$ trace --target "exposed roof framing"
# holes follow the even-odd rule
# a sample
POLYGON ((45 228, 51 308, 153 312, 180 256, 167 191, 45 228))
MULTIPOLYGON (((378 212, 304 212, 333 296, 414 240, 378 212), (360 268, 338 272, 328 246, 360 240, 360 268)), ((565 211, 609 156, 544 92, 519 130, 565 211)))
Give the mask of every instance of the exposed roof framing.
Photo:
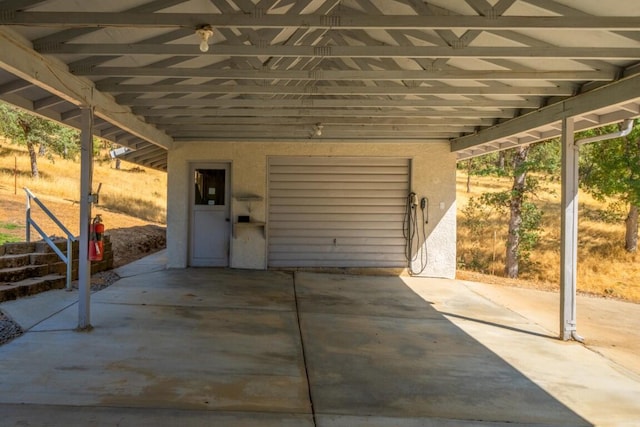
POLYGON ((562 116, 576 116, 576 129, 592 127, 640 115, 640 3, 621 0, 574 0, 112 0, 100 3, 71 0, 0 0, 0 98, 61 122, 78 126, 80 105, 93 105, 98 119, 96 132, 133 149, 124 157, 160 169, 166 168, 166 151, 177 141, 303 141, 311 138, 334 141, 448 141, 461 159, 557 135, 562 116), (209 51, 201 53, 196 29, 206 24, 213 28, 209 51), (321 137, 313 133, 317 123, 324 125, 321 137))
POLYGON ((0 24, 21 25, 35 25, 66 28, 108 27, 167 28, 193 28, 199 25, 208 24, 218 28, 245 29, 263 28, 278 29, 289 27, 332 30, 338 29, 417 30, 452 30, 456 29, 473 30, 573 29, 578 30, 637 30, 637 22, 634 17, 606 16, 464 16, 440 15, 436 16, 378 15, 346 15, 306 14, 302 15, 280 14, 272 14, 258 13, 256 8, 253 14, 205 14, 193 13, 147 14, 124 12, 55 12, 51 11, 39 12, 8 10, 0 17, 0 24))

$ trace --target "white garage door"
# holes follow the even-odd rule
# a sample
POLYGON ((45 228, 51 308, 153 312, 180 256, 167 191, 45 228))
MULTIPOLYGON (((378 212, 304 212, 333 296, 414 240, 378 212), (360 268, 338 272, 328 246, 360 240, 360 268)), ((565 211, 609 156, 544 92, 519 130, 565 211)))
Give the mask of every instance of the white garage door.
POLYGON ((268 225, 269 247, 268 260, 270 267, 402 267, 406 265, 404 253, 403 223, 406 199, 409 189, 410 160, 406 159, 371 158, 293 157, 276 157, 269 160, 269 212, 268 225))

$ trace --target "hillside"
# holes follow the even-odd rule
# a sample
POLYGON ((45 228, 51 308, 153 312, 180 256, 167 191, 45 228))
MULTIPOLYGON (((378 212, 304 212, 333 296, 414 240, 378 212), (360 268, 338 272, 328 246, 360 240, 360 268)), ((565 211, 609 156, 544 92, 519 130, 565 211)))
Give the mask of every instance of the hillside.
MULTIPOLYGON (((115 266, 124 264, 165 246, 166 184, 166 174, 124 163, 120 170, 115 169, 112 161, 95 161, 94 168, 94 189, 101 181, 100 204, 93 208, 92 214, 101 214, 114 247, 115 266)), ((25 240, 25 217, 26 197, 23 187, 29 188, 60 220, 75 235, 79 235, 79 162, 56 158, 52 161, 45 158, 39 159, 40 179, 31 179, 28 155, 23 147, 12 145, 0 139, 0 242, 25 240)), ((58 227, 48 219, 38 206, 32 206, 32 214, 48 235, 63 235, 58 227)), ((103 160, 107 158, 105 150, 99 157, 103 160)), ((40 239, 36 233, 32 238, 40 239)))
MULTIPOLYGON (((458 170, 457 193, 458 223, 458 278, 550 290, 559 290, 560 260, 560 183, 556 181, 546 182, 544 191, 537 194, 535 202, 543 211, 543 227, 540 242, 532 253, 529 262, 521 264, 520 276, 517 281, 501 277, 504 267, 506 234, 508 217, 489 211, 483 228, 472 233, 465 225, 464 211, 470 197, 478 197, 481 193, 511 188, 511 181, 507 178, 485 177, 471 177, 471 192, 466 192, 467 175, 458 170)), ((640 276, 639 255, 627 253, 624 249, 624 212, 613 215, 605 209, 604 205, 581 191, 579 198, 578 263, 577 283, 579 292, 640 302, 640 285, 636 279, 640 276)))

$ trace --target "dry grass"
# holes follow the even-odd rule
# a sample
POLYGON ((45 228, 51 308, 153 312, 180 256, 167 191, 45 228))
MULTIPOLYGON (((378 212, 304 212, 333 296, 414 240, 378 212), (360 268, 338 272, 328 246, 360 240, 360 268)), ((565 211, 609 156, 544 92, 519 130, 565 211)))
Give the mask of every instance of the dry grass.
MULTIPOLYGON (((151 222, 164 224, 166 216, 166 173, 143 168, 124 162, 120 170, 115 169, 113 162, 97 160, 94 164, 94 191, 101 182, 99 209, 129 215, 151 222)), ((58 158, 53 162, 43 157, 38 160, 40 179, 35 179, 30 176, 30 162, 25 148, 0 140, 0 188, 3 194, 24 198, 23 187, 27 187, 46 203, 50 200, 58 202, 62 200, 77 205, 80 193, 80 161, 71 161, 58 158), (17 176, 13 171, 17 169, 17 176)), ((105 159, 106 151, 99 156, 105 159)))
MULTIPOLYGON (((560 262, 560 186, 558 182, 547 183, 548 191, 538 194, 536 203, 544 210, 543 229, 540 243, 531 255, 530 262, 521 268, 520 280, 515 281, 502 278, 504 265, 507 217, 489 212, 488 226, 472 236, 464 225, 462 212, 471 196, 478 196, 484 192, 508 188, 511 184, 510 180, 490 177, 472 177, 471 193, 466 193, 466 173, 458 171, 457 193, 458 197, 458 259, 468 265, 460 273, 459 277, 513 285, 555 290, 559 288, 560 262), (495 278, 469 273, 474 255, 483 267, 481 273, 495 274, 495 278)), ((624 224, 621 220, 616 222, 604 221, 602 217, 604 206, 585 193, 579 195, 578 290, 583 293, 620 298, 640 303, 640 285, 636 282, 640 274, 640 267, 637 262, 640 255, 627 253, 624 249, 624 224)))

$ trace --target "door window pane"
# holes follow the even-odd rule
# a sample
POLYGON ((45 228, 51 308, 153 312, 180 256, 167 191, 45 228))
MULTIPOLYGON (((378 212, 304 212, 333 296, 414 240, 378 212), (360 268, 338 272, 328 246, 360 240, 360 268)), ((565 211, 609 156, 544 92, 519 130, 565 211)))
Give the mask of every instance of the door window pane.
POLYGON ((225 205, 225 189, 226 171, 223 169, 196 169, 194 178, 195 196, 195 205, 225 205))

